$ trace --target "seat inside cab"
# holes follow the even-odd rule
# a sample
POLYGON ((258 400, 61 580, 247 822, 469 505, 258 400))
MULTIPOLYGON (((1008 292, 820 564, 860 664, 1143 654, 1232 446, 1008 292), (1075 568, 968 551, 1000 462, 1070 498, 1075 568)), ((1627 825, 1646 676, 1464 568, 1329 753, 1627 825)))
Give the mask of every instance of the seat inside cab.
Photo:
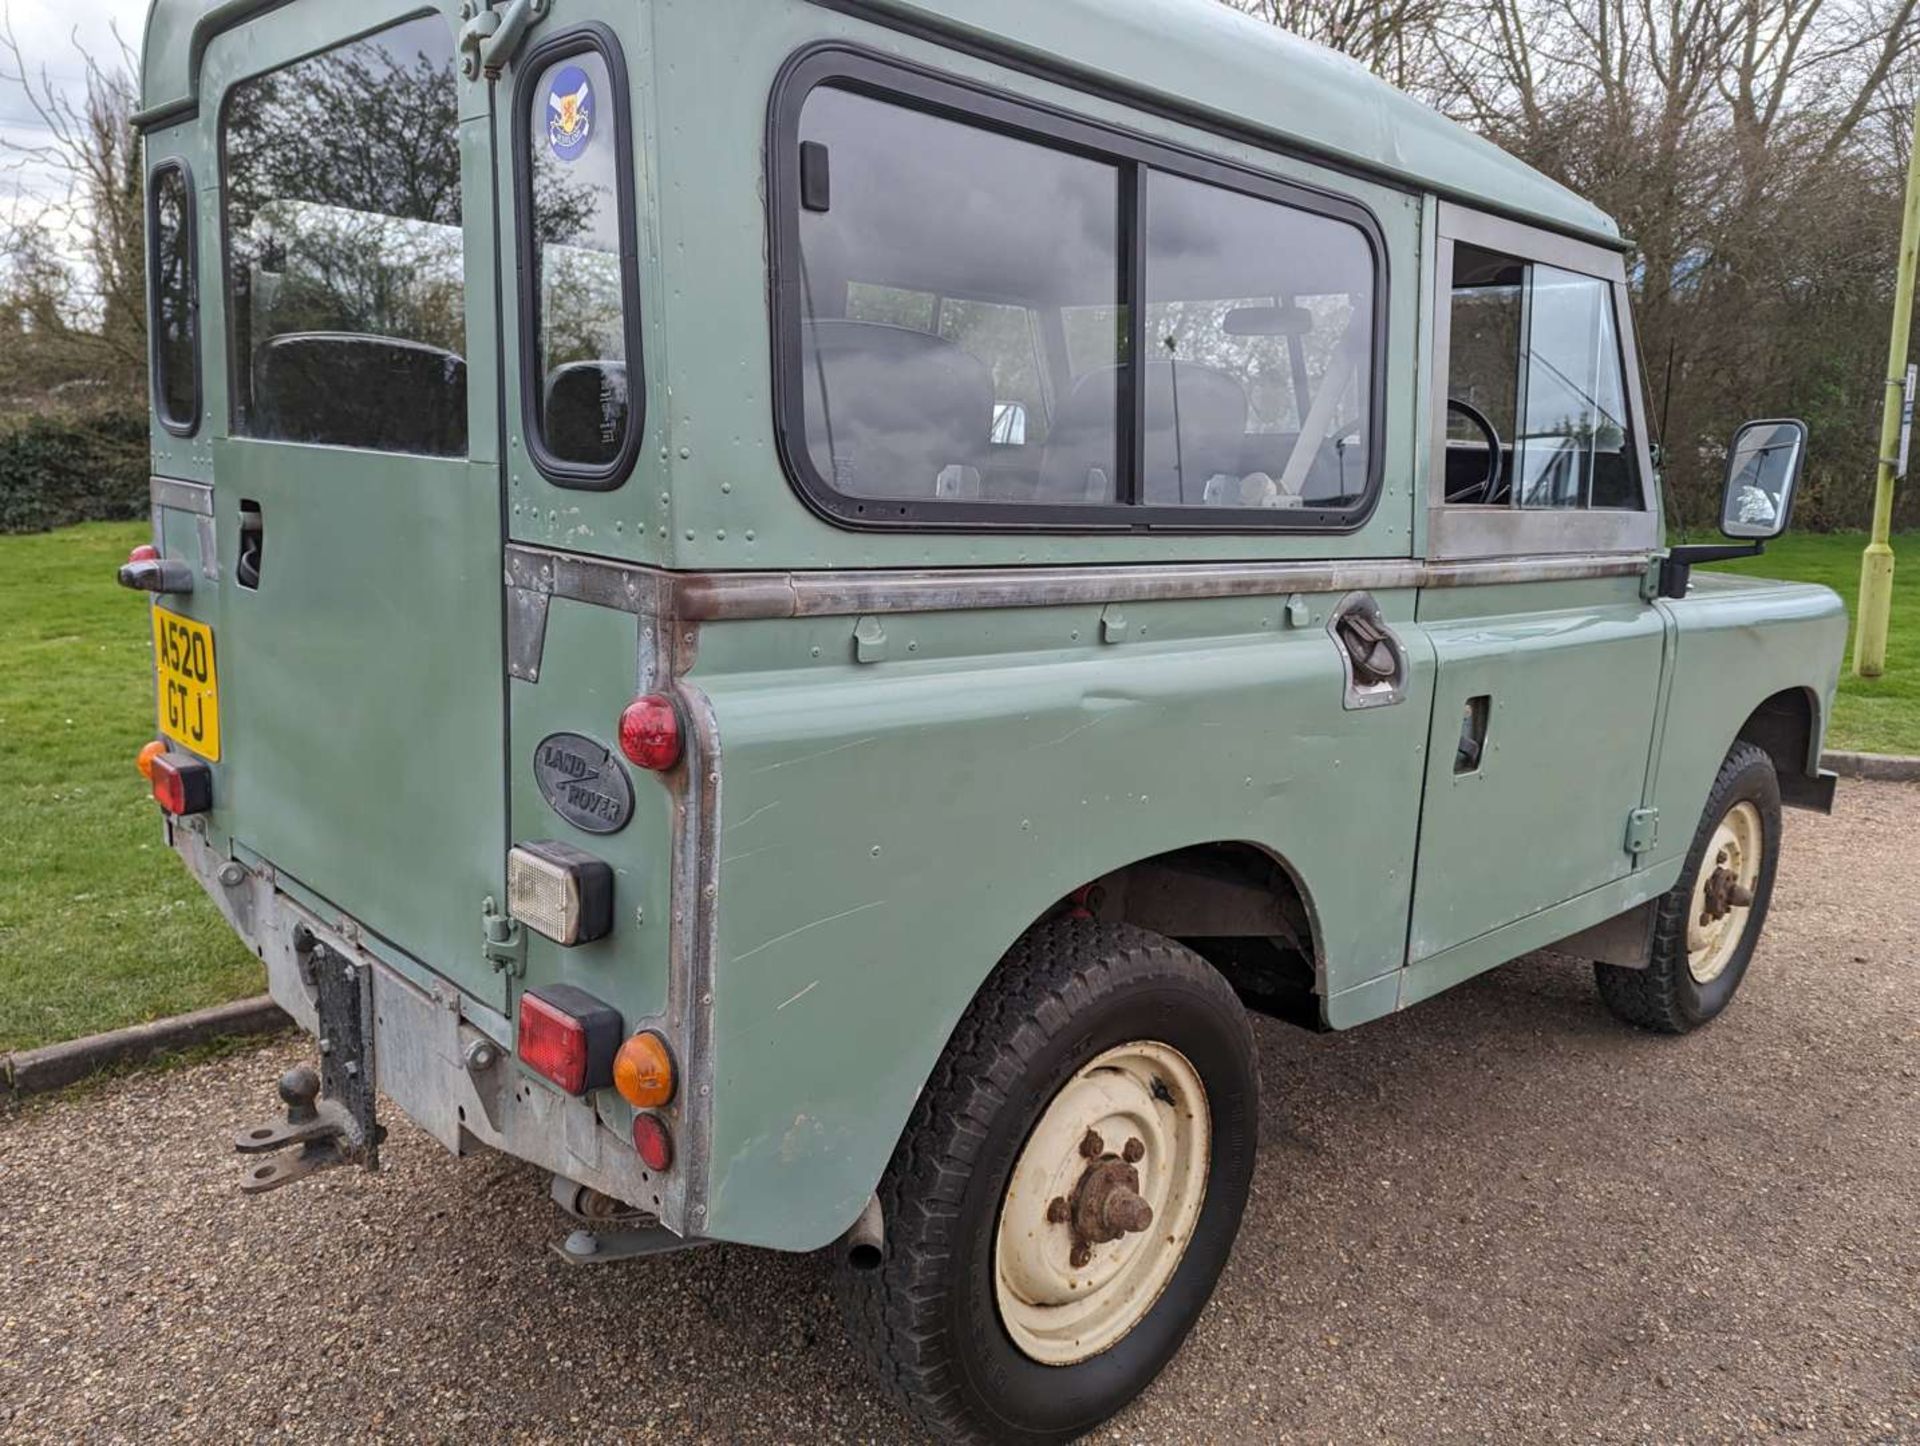
MULTIPOLYGON (((806 456, 818 481, 849 497, 1070 505, 1126 501, 1123 409, 1130 407, 1135 363, 1123 287, 1122 167, 877 99, 822 87, 808 98, 802 128, 808 162, 823 174, 799 218, 799 379, 806 456)), ((1144 282, 1146 301, 1139 503, 1167 507, 1279 509, 1346 506, 1365 491, 1369 468, 1374 260, 1359 228, 1255 194, 1152 170, 1145 175, 1144 282)))

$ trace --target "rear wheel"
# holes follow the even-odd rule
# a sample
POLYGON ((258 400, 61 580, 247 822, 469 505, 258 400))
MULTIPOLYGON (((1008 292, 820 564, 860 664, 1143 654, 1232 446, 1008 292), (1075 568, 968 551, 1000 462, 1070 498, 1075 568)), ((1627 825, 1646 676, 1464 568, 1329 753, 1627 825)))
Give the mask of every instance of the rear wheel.
POLYGON ((1015 946, 970 1007, 921 1098, 880 1188, 888 1240, 881 1268, 842 1276, 850 1330, 885 1388, 924 1423, 950 1439, 1034 1443, 1070 1440, 1099 1424, 1146 1386, 1174 1354, 1208 1299, 1234 1239, 1248 1192, 1256 1132, 1257 1084, 1251 1027, 1234 992, 1207 962, 1173 941, 1130 927, 1063 919, 1037 927, 1015 946))
POLYGON ((1765 924, 1779 852, 1781 808, 1777 777, 1770 756, 1751 744, 1739 743, 1723 763, 1698 826, 1681 878, 1659 903, 1650 962, 1643 970, 1596 963, 1596 979, 1603 1002, 1620 1018, 1635 1025, 1667 1033, 1685 1033, 1709 1021, 1728 1005, 1742 980, 1765 924))

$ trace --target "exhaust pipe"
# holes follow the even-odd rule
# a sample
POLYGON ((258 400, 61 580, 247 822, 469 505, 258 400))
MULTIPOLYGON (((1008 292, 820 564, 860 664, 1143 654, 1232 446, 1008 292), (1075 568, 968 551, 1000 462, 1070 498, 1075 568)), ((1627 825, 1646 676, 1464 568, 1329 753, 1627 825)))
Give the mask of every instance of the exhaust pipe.
POLYGON ((879 1268, 884 1259, 884 1219, 877 1193, 871 1196, 854 1223, 842 1238, 843 1257, 847 1265, 856 1270, 869 1271, 879 1268))

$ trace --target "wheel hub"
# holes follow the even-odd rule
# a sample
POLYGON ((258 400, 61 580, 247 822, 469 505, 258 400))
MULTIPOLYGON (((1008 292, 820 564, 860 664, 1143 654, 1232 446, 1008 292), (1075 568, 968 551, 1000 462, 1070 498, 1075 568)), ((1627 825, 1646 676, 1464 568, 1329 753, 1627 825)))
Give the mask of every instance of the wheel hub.
POLYGON ((1050 1224, 1069 1226, 1071 1239, 1070 1262, 1076 1269, 1090 1264, 1093 1246, 1108 1243, 1150 1228, 1154 1217, 1152 1206, 1139 1194, 1141 1182, 1135 1163, 1143 1158, 1146 1149, 1139 1138, 1129 1138, 1120 1155, 1105 1152, 1105 1143, 1097 1131, 1089 1130, 1081 1141, 1079 1153, 1090 1162, 1075 1186, 1072 1197, 1056 1197, 1049 1202, 1046 1218, 1050 1224))
POLYGON ((1701 921, 1703 925, 1723 918, 1735 908, 1749 908, 1754 900, 1751 890, 1741 883, 1737 874, 1727 867, 1729 851, 1724 849, 1718 854, 1717 865, 1707 880, 1701 921))
POLYGON ((1157 1042, 1143 1041, 1107 1050, 1062 1085, 1036 1123, 1009 1179, 995 1242, 995 1291, 1002 1321, 1019 1350, 1042 1364, 1067 1365, 1096 1354, 1122 1339, 1150 1309, 1179 1264, 1200 1214, 1209 1160, 1210 1118, 1199 1074, 1180 1052, 1157 1042))
POLYGON ((1686 924, 1687 969, 1697 984, 1711 983, 1725 971, 1740 947, 1755 898, 1763 852, 1763 823, 1757 808, 1748 800, 1735 803, 1719 821, 1697 876, 1686 924))

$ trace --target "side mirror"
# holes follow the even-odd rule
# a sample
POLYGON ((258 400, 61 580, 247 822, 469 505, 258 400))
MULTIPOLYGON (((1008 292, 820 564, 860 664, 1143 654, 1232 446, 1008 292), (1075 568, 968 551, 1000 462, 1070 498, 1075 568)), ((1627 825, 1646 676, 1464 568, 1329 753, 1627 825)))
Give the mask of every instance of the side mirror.
POLYGON ((1803 421, 1789 419, 1749 421, 1736 432, 1729 450, 1721 518, 1721 532, 1731 538, 1763 541, 1780 536, 1788 525, 1793 497, 1804 460, 1808 431, 1803 421))

